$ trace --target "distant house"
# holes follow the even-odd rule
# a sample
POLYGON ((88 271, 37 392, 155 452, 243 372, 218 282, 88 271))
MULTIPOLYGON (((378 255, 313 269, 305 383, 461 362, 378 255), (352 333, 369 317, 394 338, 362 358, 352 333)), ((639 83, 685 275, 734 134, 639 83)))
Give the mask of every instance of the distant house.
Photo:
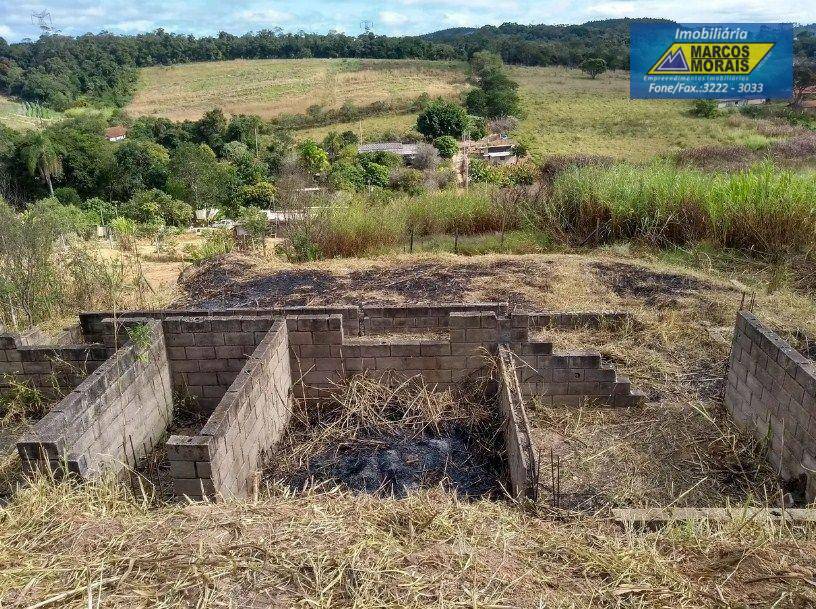
POLYGON ((762 98, 757 98, 755 99, 721 99, 717 100, 717 108, 722 110, 733 109, 748 106, 765 104, 766 99, 762 98))
POLYGON ((397 142, 380 142, 360 145, 358 148, 358 154, 377 152, 388 152, 403 157, 403 159, 410 162, 416 155, 418 148, 416 144, 405 144, 397 142))
POLYGON ((118 142, 126 139, 127 133, 126 127, 119 125, 121 126, 114 126, 106 129, 105 134, 106 139, 111 142, 118 142))
POLYGON ((504 134, 491 134, 486 137, 475 141, 466 141, 461 144, 462 150, 466 152, 470 158, 480 158, 494 165, 514 164, 517 160, 517 155, 515 151, 516 143, 504 134))

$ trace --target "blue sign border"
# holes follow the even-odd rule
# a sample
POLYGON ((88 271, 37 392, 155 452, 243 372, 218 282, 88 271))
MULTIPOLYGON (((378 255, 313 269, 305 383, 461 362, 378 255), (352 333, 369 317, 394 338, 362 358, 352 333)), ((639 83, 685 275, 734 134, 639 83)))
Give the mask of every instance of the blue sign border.
POLYGON ((630 26, 630 98, 639 99, 790 99, 793 95, 793 25, 789 23, 697 23, 691 24, 634 22, 630 26), (675 42, 773 42, 774 46, 749 75, 685 75, 671 74, 649 75, 649 71, 675 42), (688 32, 697 37, 691 40, 677 38, 680 31, 688 32))

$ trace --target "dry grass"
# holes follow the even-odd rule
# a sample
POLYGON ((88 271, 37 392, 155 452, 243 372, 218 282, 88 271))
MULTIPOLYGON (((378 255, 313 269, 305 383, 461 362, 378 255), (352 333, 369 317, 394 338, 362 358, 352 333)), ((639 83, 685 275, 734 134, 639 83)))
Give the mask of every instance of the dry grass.
POLYGON ((294 419, 272 458, 268 474, 271 479, 283 481, 297 488, 335 484, 400 496, 424 487, 439 486, 468 494, 477 490, 496 493, 499 464, 499 431, 493 395, 487 392, 490 365, 481 377, 465 391, 438 390, 418 377, 405 379, 398 376, 375 378, 365 374, 354 377, 337 388, 338 392, 327 402, 319 404, 300 402, 294 413, 294 419), (458 452, 464 445, 468 448, 466 458, 458 452))
MULTIPOLYGON (((749 119, 735 123, 725 115, 712 119, 695 118, 689 114, 690 103, 682 101, 629 99, 629 85, 628 72, 616 71, 606 73, 592 80, 578 70, 559 67, 514 67, 509 74, 520 83, 520 93, 526 114, 515 135, 526 144, 535 158, 555 154, 594 154, 640 162, 660 154, 707 145, 747 144, 758 136, 756 122, 749 119)), ((771 134, 763 123, 764 134, 771 134)))
POLYGON ((402 501, 337 491, 293 496, 276 489, 257 501, 216 505, 169 505, 155 508, 109 483, 78 487, 41 480, 22 492, 0 514, 0 600, 6 606, 115 607, 560 607, 708 607, 751 606, 803 607, 816 601, 812 556, 816 548, 813 529, 793 530, 762 522, 735 522, 725 525, 677 525, 656 533, 635 534, 590 518, 564 522, 529 513, 510 504, 489 502, 464 503, 438 490, 417 493, 402 501))
POLYGON ((216 106, 231 114, 255 114, 267 119, 282 114, 302 114, 310 106, 318 104, 328 108, 340 108, 346 101, 362 106, 378 101, 410 101, 425 91, 432 96, 452 97, 464 88, 465 72, 458 63, 446 62, 334 59, 272 60, 240 60, 153 67, 141 69, 138 91, 126 110, 133 116, 155 115, 177 120, 196 119, 216 106))

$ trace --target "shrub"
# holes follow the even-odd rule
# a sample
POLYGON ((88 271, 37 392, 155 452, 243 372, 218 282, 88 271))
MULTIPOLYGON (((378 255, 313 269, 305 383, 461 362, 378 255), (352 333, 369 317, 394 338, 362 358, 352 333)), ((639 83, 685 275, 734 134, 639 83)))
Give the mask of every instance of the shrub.
POLYGON ((275 185, 269 182, 263 181, 255 184, 242 187, 240 194, 240 198, 243 205, 249 207, 249 206, 264 209, 274 209, 277 191, 275 185))
POLYGON ((428 106, 417 118, 417 130, 427 138, 433 140, 444 135, 459 137, 470 127, 470 121, 466 109, 454 102, 447 101, 440 99, 431 102, 428 106))
POLYGON ((74 188, 70 187, 59 187, 54 190, 54 196, 62 205, 72 205, 80 208, 82 200, 80 196, 74 188))
POLYGON ((355 191, 364 189, 366 182, 366 173, 358 162, 342 161, 334 164, 329 175, 329 182, 332 187, 339 190, 355 191))
POLYGON ((189 245, 185 247, 185 253, 189 259, 194 264, 198 264, 205 261, 228 253, 234 249, 235 242, 229 231, 218 229, 213 229, 207 233, 203 244, 199 245, 189 245))
POLYGON ((268 230, 268 220, 266 214, 257 208, 249 207, 242 210, 238 219, 240 226, 247 232, 248 244, 252 248, 265 245, 265 240, 268 230))
POLYGON ((117 215, 116 206, 112 203, 103 200, 97 197, 93 197, 84 201, 80 204, 80 208, 97 224, 105 225, 117 215))
POLYGON ((137 228, 136 224, 132 219, 119 216, 115 218, 111 221, 109 226, 114 237, 119 243, 123 250, 128 251, 135 251, 136 243, 137 228))
POLYGON ((451 158, 458 150, 458 143, 456 139, 448 135, 437 137, 434 141, 434 145, 442 158, 451 158))
POLYGON ((370 186, 383 187, 388 186, 389 176, 390 171, 388 166, 372 162, 365 164, 363 168, 365 184, 370 186))
POLYGON ((716 117, 719 113, 716 100, 712 99, 697 99, 699 100, 694 100, 691 111, 692 115, 702 118, 711 118, 716 117))
POLYGON ((417 150, 415 155, 411 161, 411 166, 420 170, 434 170, 439 165, 440 159, 439 153, 435 147, 426 143, 417 144, 417 150))
POLYGON ((393 169, 389 177, 389 187, 395 190, 399 190, 413 195, 417 195, 422 193, 424 189, 423 187, 424 177, 423 173, 417 169, 408 168, 393 169))

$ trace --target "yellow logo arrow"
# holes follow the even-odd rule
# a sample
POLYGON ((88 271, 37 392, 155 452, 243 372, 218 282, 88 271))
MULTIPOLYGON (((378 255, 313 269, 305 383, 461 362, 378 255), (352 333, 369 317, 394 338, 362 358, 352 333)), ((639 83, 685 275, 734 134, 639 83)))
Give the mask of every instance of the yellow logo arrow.
POLYGON ((665 51, 649 71, 647 75, 746 75, 751 73, 768 54, 776 43, 739 43, 705 42, 679 43, 675 42, 665 51))

